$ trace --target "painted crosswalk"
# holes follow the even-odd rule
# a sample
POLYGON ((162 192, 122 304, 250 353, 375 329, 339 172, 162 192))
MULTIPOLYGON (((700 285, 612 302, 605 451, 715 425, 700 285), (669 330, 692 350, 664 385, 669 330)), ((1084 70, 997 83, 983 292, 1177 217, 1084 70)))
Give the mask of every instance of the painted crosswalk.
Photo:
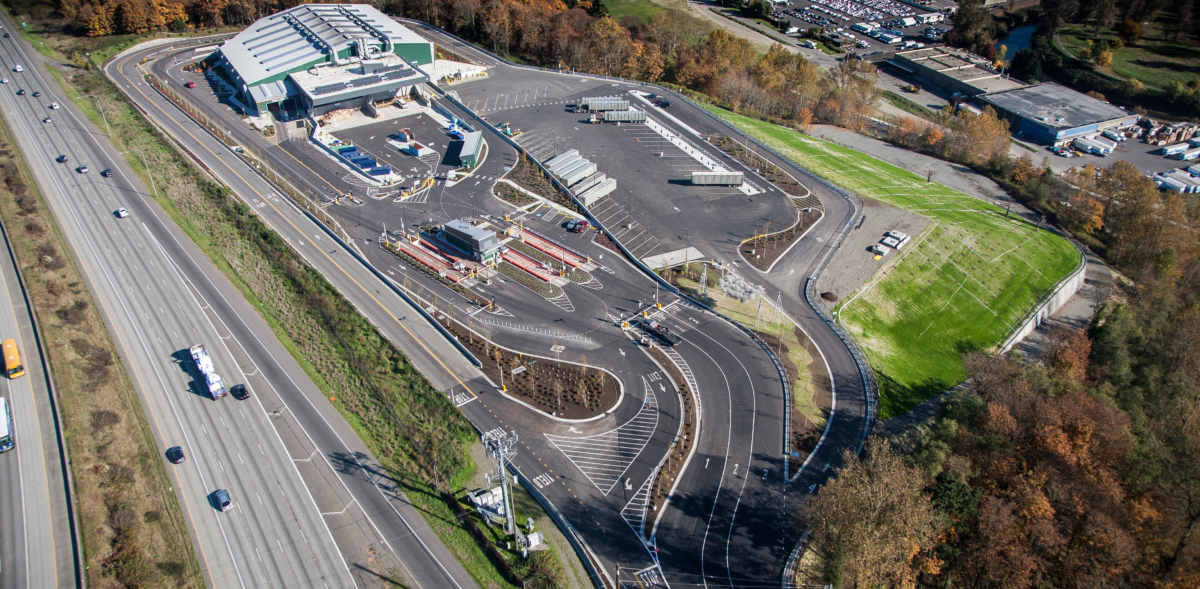
POLYGON ((620 482, 622 476, 648 443, 658 424, 659 412, 656 397, 648 381, 643 377, 646 395, 640 411, 630 420, 616 429, 586 437, 570 437, 545 434, 546 438, 568 458, 605 496, 620 482))

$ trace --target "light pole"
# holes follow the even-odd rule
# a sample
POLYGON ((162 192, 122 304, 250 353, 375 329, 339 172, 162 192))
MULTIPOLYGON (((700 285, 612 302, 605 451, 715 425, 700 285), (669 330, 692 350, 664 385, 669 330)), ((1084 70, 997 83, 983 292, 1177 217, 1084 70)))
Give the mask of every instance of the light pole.
POLYGON ((121 152, 122 155, 128 153, 136 151, 142 156, 144 166, 146 167, 148 177, 149 177, 151 182, 153 194, 156 198, 158 196, 156 188, 151 170, 148 165, 146 157, 143 150, 138 149, 133 149, 125 152, 121 152))
POLYGON ((97 103, 99 109, 102 115, 102 117, 105 123, 107 132, 109 137, 111 137, 111 130, 110 128, 98 97, 94 95, 87 95, 85 96, 77 97, 77 99, 86 97, 90 97, 95 99, 97 103))

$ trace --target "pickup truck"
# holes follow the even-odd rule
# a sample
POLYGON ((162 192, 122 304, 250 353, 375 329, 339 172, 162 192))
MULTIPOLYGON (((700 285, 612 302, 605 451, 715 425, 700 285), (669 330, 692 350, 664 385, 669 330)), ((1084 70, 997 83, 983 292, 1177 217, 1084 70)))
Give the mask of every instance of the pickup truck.
POLYGON ((642 319, 638 324, 641 329, 649 335, 657 339, 665 346, 670 347, 682 341, 680 337, 670 332, 669 328, 654 321, 647 319, 642 319))

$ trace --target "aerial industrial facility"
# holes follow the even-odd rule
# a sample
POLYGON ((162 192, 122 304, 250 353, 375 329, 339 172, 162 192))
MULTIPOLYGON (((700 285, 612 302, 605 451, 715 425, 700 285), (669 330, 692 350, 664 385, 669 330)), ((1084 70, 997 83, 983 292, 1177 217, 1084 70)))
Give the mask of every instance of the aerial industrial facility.
POLYGON ((415 85, 430 80, 421 67, 434 63, 434 45, 368 4, 305 4, 261 19, 221 45, 215 66, 235 84, 240 100, 261 115, 274 105, 283 110, 307 111, 316 116, 335 109, 358 108, 406 93, 415 85))

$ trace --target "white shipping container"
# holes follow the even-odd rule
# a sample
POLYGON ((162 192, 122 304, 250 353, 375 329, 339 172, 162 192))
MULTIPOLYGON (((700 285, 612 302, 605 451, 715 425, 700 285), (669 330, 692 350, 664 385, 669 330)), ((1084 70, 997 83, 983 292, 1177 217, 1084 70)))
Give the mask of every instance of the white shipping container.
POLYGON ((1156 179, 1161 189, 1177 192, 1185 192, 1188 187, 1184 182, 1173 178, 1162 176, 1157 176, 1156 179))
POLYGON ((605 172, 597 172, 582 180, 572 188, 573 192, 578 196, 590 188, 607 180, 605 172))
POLYGON ((1092 137, 1094 138, 1089 138, 1089 140, 1104 146, 1108 148, 1111 151, 1117 150, 1118 143, 1109 139, 1104 138, 1100 137, 1092 137))
POLYGON ((611 178, 577 195, 577 197, 584 207, 589 207, 603 197, 615 191, 617 183, 616 178, 611 178))
POLYGON ((1194 160, 1200 157, 1200 148, 1196 148, 1184 152, 1175 156, 1184 161, 1189 161, 1194 160))
POLYGON ((621 111, 609 111, 604 114, 604 120, 610 122, 646 122, 646 115, 645 111, 633 109, 621 111))
POLYGON ((565 172, 560 176, 565 186, 570 186, 577 183, 587 177, 596 172, 597 168, 596 164, 591 162, 584 162, 583 165, 572 168, 569 172, 565 172))
POLYGON ((1200 164, 1192 165, 1187 168, 1187 172, 1195 176, 1200 176, 1200 164))
POLYGON ((1075 140, 1074 147, 1079 150, 1103 156, 1107 155, 1112 152, 1107 147, 1096 142, 1085 138, 1075 140))
POLYGON ((578 151, 574 149, 562 153, 542 163, 547 168, 555 164, 560 162, 564 159, 573 155, 578 157, 578 151))
POLYGON ((744 172, 692 172, 692 185, 711 185, 740 186, 744 180, 744 172))
POLYGON ((577 154, 575 154, 555 162, 554 164, 546 166, 546 169, 550 172, 556 174, 577 164, 582 161, 588 161, 577 154))

